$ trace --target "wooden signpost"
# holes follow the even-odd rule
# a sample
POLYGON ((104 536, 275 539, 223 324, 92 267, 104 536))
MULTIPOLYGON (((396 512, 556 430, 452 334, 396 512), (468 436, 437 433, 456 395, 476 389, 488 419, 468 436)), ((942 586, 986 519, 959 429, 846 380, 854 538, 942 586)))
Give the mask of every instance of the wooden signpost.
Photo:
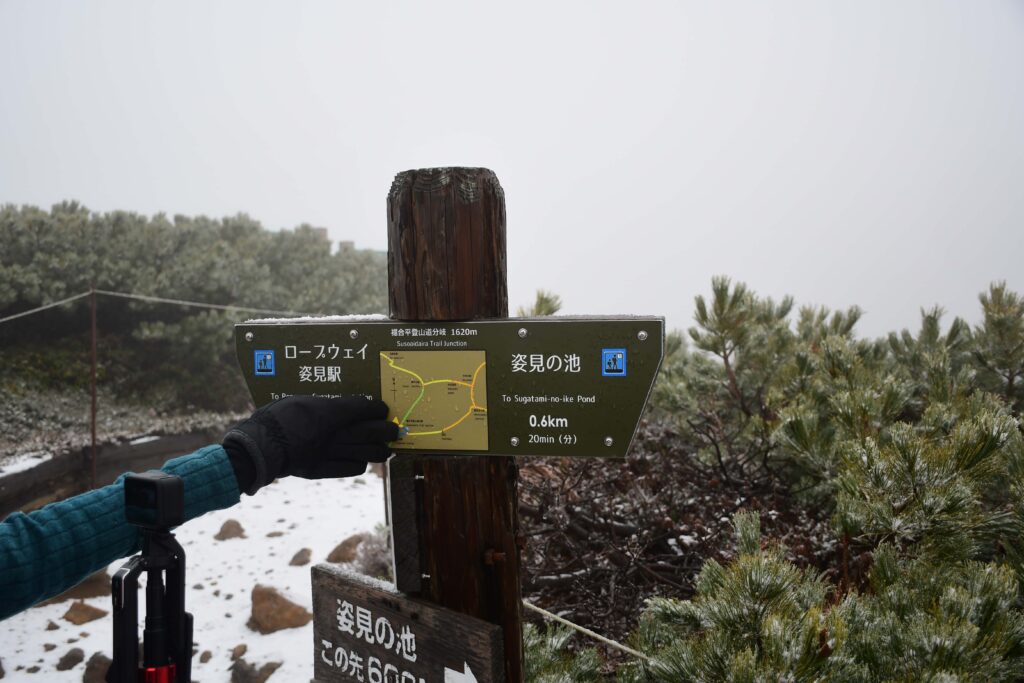
MULTIPOLYGON (((419 594, 435 604, 501 626, 503 637, 503 680, 513 683, 523 681, 523 664, 520 554, 523 543, 518 520, 518 470, 513 457, 470 456, 457 458, 416 458, 399 466, 412 470, 414 486, 393 485, 390 491, 393 543, 397 566, 407 549, 414 549, 421 571, 417 581, 415 573, 395 576, 398 590, 419 594)), ((450 321, 508 317, 505 195, 493 171, 481 168, 411 170, 397 174, 387 198, 389 295, 391 318, 413 321, 450 321)))
POLYGON ((316 565, 312 571, 315 643, 314 680, 327 683, 357 681, 368 683, 479 683, 502 680, 503 659, 500 627, 405 596, 389 585, 348 572, 331 565, 316 565))
POLYGON ((507 319, 504 194, 493 172, 477 168, 443 168, 400 172, 388 196, 390 319, 327 318, 298 322, 283 320, 253 321, 236 326, 239 361, 257 405, 291 394, 339 395, 361 393, 385 399, 402 431, 389 464, 388 495, 397 593, 364 584, 323 566, 313 568, 316 680, 382 683, 516 683, 523 680, 520 554, 525 541, 519 532, 517 455, 621 457, 627 452, 664 354, 664 319, 647 317, 507 319), (406 628, 418 648, 415 662, 390 637, 406 628), (363 620, 361 636, 349 630, 352 614, 363 620), (383 631, 368 636, 370 620, 383 631), (381 677, 360 678, 348 670, 381 677))

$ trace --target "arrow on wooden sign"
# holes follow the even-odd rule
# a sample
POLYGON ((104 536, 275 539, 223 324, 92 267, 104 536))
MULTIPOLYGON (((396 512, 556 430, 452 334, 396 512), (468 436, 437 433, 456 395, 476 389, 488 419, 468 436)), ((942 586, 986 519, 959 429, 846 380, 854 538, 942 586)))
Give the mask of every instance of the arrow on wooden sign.
POLYGON ((444 674, 444 683, 478 683, 477 680, 469 666, 468 663, 464 663, 464 670, 461 672, 445 667, 444 674))

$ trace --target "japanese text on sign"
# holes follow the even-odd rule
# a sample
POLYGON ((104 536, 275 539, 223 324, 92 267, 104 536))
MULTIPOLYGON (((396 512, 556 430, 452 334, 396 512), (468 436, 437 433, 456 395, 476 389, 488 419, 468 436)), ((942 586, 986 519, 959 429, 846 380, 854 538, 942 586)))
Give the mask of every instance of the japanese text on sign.
POLYGON ((374 619, 369 609, 338 599, 337 620, 338 630, 362 640, 369 645, 379 645, 395 652, 411 663, 417 660, 415 635, 408 625, 403 625, 397 635, 388 618, 381 616, 374 619))
MULTIPOLYGON (((368 646, 380 647, 393 652, 411 663, 417 662, 416 639, 410 625, 403 625, 397 631, 386 616, 375 616, 371 610, 338 598, 336 614, 337 630, 360 640, 368 646)), ((362 655, 357 651, 321 638, 322 649, 320 655, 322 661, 359 683, 427 683, 424 679, 388 663, 382 663, 380 659, 371 655, 362 655)))
POLYGON ((513 354, 511 364, 512 372, 523 373, 535 373, 554 372, 577 373, 581 372, 581 360, 579 354, 513 354))
POLYGON ((328 359, 335 360, 339 358, 346 359, 353 359, 358 358, 362 360, 366 359, 367 344, 363 344, 359 349, 340 347, 335 344, 314 345, 310 348, 300 348, 294 345, 285 345, 285 358, 290 359, 296 359, 301 356, 311 356, 318 360, 328 359))

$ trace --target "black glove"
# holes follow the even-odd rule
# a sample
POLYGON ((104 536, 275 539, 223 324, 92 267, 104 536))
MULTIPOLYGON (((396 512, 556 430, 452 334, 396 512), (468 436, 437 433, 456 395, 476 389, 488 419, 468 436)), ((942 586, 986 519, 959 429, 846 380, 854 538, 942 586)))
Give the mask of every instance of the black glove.
POLYGON ((241 490, 250 495, 279 477, 294 475, 309 479, 354 476, 365 472, 367 462, 385 462, 390 452, 385 443, 398 439, 398 424, 386 421, 388 409, 384 402, 360 396, 333 398, 291 396, 274 402, 259 409, 248 419, 235 426, 226 434, 223 444, 234 469, 241 490))

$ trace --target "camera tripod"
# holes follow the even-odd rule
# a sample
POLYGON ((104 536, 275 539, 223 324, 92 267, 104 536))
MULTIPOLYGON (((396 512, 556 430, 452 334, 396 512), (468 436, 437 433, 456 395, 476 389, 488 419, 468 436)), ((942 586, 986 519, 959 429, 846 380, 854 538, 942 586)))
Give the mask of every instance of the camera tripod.
POLYGON ((112 577, 113 623, 113 657, 106 683, 190 683, 191 674, 193 617, 185 609, 185 553, 170 530, 184 521, 183 483, 180 478, 158 471, 128 475, 125 480, 126 516, 129 522, 139 527, 142 538, 142 552, 127 561, 112 577), (139 663, 138 602, 139 578, 146 573, 146 611, 142 645, 142 664, 139 663))

